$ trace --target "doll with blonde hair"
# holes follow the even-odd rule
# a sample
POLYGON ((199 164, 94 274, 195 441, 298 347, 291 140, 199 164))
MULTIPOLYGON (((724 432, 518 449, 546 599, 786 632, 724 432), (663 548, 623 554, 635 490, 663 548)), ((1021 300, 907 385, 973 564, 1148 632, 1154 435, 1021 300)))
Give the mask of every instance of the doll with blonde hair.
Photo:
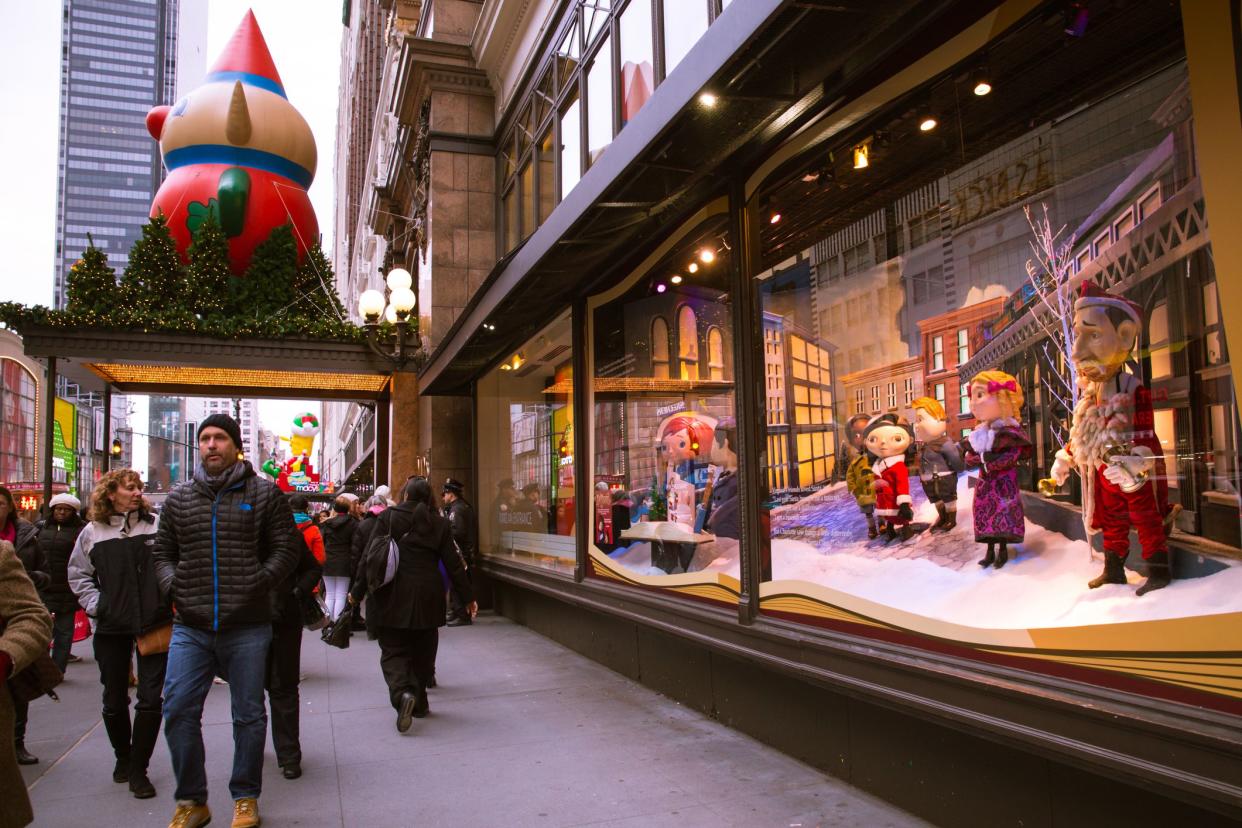
POLYGON ((1025 529, 1025 516, 1017 481, 1017 464, 1031 454, 1031 444, 1019 421, 1024 395, 1015 377, 1002 371, 990 370, 978 373, 969 383, 971 411, 980 423, 961 444, 967 466, 981 468, 979 483, 975 491, 973 511, 976 542, 987 544, 986 556, 978 562, 983 567, 994 566, 997 570, 1008 562, 1008 544, 1023 542, 1025 529))

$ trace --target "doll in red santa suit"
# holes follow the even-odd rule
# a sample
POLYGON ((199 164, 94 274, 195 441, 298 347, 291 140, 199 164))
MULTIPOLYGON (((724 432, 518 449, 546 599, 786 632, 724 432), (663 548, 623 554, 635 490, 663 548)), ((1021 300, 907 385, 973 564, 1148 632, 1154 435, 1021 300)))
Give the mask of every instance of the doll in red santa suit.
POLYGON ((897 414, 887 413, 874 418, 863 432, 864 447, 871 458, 871 470, 874 476, 875 514, 877 521, 883 524, 883 534, 890 543, 900 531, 903 542, 913 536, 914 530, 911 524, 913 513, 907 462, 912 459, 916 450, 913 431, 909 423, 897 414))
POLYGON ((1124 298, 1106 293, 1093 282, 1083 282, 1074 308, 1072 357, 1082 392, 1074 411, 1069 444, 1057 454, 1051 472, 1051 481, 1062 486, 1073 469, 1083 480, 1083 521, 1089 535, 1102 533, 1105 560, 1103 572, 1088 584, 1090 588, 1126 583, 1124 563, 1129 550, 1131 528, 1136 530, 1149 573, 1137 596, 1169 585, 1171 578, 1165 519, 1171 514, 1168 504, 1168 487, 1163 466, 1163 454, 1155 432, 1151 393, 1126 366, 1142 329, 1141 306, 1124 298))

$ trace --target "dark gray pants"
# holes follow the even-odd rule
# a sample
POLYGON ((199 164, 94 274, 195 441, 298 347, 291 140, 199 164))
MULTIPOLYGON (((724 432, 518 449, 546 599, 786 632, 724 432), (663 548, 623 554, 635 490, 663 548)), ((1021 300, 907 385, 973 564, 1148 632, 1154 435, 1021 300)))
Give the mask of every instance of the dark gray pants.
POLYGON ((395 709, 400 709, 400 696, 405 692, 420 694, 424 692, 435 671, 435 659, 438 646, 438 628, 416 630, 385 628, 377 629, 377 639, 381 650, 380 665, 389 690, 390 701, 395 709))
POLYGON ((292 764, 300 764, 302 757, 300 746, 299 709, 300 652, 302 639, 302 628, 299 623, 273 623, 273 636, 268 656, 266 684, 272 740, 278 763, 282 767, 292 764))

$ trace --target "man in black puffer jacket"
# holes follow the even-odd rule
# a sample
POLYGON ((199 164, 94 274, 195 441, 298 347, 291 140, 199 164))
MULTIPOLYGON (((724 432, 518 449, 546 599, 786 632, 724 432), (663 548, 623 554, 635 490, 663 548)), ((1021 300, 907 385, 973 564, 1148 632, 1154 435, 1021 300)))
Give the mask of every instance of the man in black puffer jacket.
POLYGON ((204 825, 210 817, 201 720, 203 703, 217 672, 229 682, 233 715, 235 750, 230 792, 235 802, 234 825, 256 826, 267 727, 264 694, 267 655, 272 636, 270 592, 294 570, 301 548, 289 504, 275 484, 256 475, 249 462, 240 459, 240 427, 230 416, 217 414, 204 418, 197 433, 201 464, 193 480, 174 487, 163 506, 153 559, 162 592, 173 600, 176 614, 165 683, 165 731, 177 783, 175 819, 186 825, 204 825))

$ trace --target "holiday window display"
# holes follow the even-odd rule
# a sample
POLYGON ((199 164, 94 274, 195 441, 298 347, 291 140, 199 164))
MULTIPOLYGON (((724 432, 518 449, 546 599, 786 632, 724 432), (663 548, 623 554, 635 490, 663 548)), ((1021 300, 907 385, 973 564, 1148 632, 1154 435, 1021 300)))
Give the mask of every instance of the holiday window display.
POLYGON ((874 539, 879 535, 875 515, 876 495, 874 485, 874 474, 871 467, 870 458, 863 449, 866 427, 870 420, 869 415, 857 414, 850 418, 847 424, 849 439, 847 454, 853 452, 846 473, 846 483, 848 490, 866 521, 868 539, 874 539))
POLYGON ((321 429, 318 419, 313 413, 307 412, 294 418, 290 436, 280 436, 280 441, 289 443, 291 457, 282 464, 270 457, 261 465, 261 470, 272 478, 283 491, 318 492, 327 488, 320 482, 320 475, 314 468, 310 458, 315 440, 321 429))
POLYGON ((864 444, 871 459, 871 468, 876 499, 876 516, 883 524, 883 533, 889 542, 899 534, 904 542, 915 535, 907 462, 915 456, 914 431, 904 417, 889 413, 881 415, 870 422, 864 432, 864 444))
POLYGON ((937 521, 930 527, 931 531, 949 531, 956 527, 957 503, 957 479, 964 466, 958 447, 948 439, 946 413, 943 405, 936 399, 924 396, 913 401, 914 421, 913 425, 915 436, 918 442, 919 478, 924 493, 937 510, 937 521))
POLYGON ((971 408, 980 425, 963 441, 966 465, 981 469, 973 503, 975 542, 988 545, 986 555, 979 562, 979 566, 1001 568, 1008 562, 1008 544, 1022 543, 1025 535, 1025 514, 1017 481, 1017 464, 1031 454, 1031 442, 1018 423, 1024 397, 1016 378, 1002 371, 984 371, 970 381, 971 408))
POLYGON ((1155 432, 1151 393, 1127 366, 1143 326, 1142 307, 1125 298, 1108 294, 1091 281, 1083 281, 1074 309, 1072 358, 1082 387, 1073 415, 1069 444, 1057 453, 1049 479, 1040 486, 1046 493, 1066 482, 1071 471, 1077 471, 1084 485, 1082 520, 1089 535, 1103 534, 1104 570, 1087 585, 1093 589, 1109 584, 1126 584, 1124 562, 1130 550, 1130 528, 1136 529, 1149 576, 1135 591, 1140 596, 1169 585, 1171 577, 1167 537, 1179 509, 1170 507, 1161 446, 1155 432))

